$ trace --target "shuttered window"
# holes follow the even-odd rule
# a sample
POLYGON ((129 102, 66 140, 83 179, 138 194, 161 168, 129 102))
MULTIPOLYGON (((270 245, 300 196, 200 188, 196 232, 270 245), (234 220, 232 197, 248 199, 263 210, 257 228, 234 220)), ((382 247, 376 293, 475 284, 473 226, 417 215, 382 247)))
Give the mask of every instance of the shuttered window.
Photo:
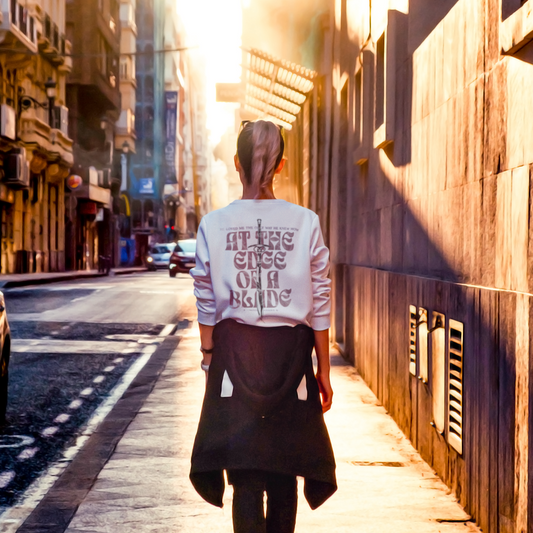
POLYGON ((416 356, 417 352, 416 341, 417 317, 417 308, 413 305, 409 305, 409 344, 410 342, 409 351, 409 370, 412 375, 416 376, 416 356))
POLYGON ((463 422, 463 348, 464 328, 463 324, 454 320, 449 320, 449 366, 448 389, 448 442, 458 453, 462 454, 463 422))

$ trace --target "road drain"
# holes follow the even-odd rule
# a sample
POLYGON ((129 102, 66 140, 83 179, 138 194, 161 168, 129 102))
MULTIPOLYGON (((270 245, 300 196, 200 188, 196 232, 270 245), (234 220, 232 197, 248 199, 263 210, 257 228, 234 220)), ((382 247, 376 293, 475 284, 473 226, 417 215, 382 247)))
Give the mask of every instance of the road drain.
POLYGON ((393 461, 383 461, 385 462, 377 461, 372 462, 368 461, 350 461, 350 465, 351 464, 355 466, 371 466, 394 467, 403 467, 407 466, 405 463, 393 461))

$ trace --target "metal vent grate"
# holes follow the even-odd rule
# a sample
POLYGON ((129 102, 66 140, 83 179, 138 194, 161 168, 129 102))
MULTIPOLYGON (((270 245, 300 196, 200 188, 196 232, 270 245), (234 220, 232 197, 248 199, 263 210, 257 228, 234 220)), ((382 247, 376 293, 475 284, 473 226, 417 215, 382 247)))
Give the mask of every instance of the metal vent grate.
POLYGON ((454 320, 449 320, 449 364, 448 397, 448 442, 458 453, 462 454, 463 420, 463 351, 464 345, 463 341, 464 333, 464 328, 463 324, 454 320))
POLYGON ((409 345, 410 343, 409 352, 409 368, 410 374, 416 376, 416 358, 417 354, 416 337, 417 321, 418 317, 417 308, 411 304, 409 307, 409 345))

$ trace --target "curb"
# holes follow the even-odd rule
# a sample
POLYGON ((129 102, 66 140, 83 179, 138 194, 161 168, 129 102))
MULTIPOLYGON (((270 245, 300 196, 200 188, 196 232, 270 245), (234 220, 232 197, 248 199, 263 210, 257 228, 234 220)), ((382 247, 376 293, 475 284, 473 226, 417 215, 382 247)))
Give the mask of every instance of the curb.
POLYGON ((45 532, 62 533, 67 529, 79 506, 90 491, 100 472, 113 454, 117 445, 126 431, 129 425, 138 413, 157 382, 169 359, 179 344, 180 337, 168 336, 160 345, 123 395, 77 455, 41 501, 21 526, 17 529, 17 533, 38 533, 45 532))
POLYGON ((10 280, 2 281, 0 277, 0 289, 13 288, 25 286, 40 285, 49 284, 59 282, 81 279, 89 279, 106 277, 111 277, 130 274, 146 272, 146 268, 135 268, 116 271, 111 270, 108 276, 103 272, 83 272, 59 274, 57 276, 49 277, 40 277, 36 274, 35 277, 17 280, 10 280))

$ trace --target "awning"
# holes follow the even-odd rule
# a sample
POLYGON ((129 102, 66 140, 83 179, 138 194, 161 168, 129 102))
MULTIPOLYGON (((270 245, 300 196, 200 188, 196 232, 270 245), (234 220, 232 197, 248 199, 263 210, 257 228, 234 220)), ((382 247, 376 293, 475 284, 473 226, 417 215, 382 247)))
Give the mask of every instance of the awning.
POLYGON ((290 129, 309 93, 313 90, 316 73, 299 65, 276 58, 256 49, 244 49, 245 55, 243 67, 243 81, 245 85, 244 109, 262 118, 267 118, 282 125, 287 129, 290 129))

